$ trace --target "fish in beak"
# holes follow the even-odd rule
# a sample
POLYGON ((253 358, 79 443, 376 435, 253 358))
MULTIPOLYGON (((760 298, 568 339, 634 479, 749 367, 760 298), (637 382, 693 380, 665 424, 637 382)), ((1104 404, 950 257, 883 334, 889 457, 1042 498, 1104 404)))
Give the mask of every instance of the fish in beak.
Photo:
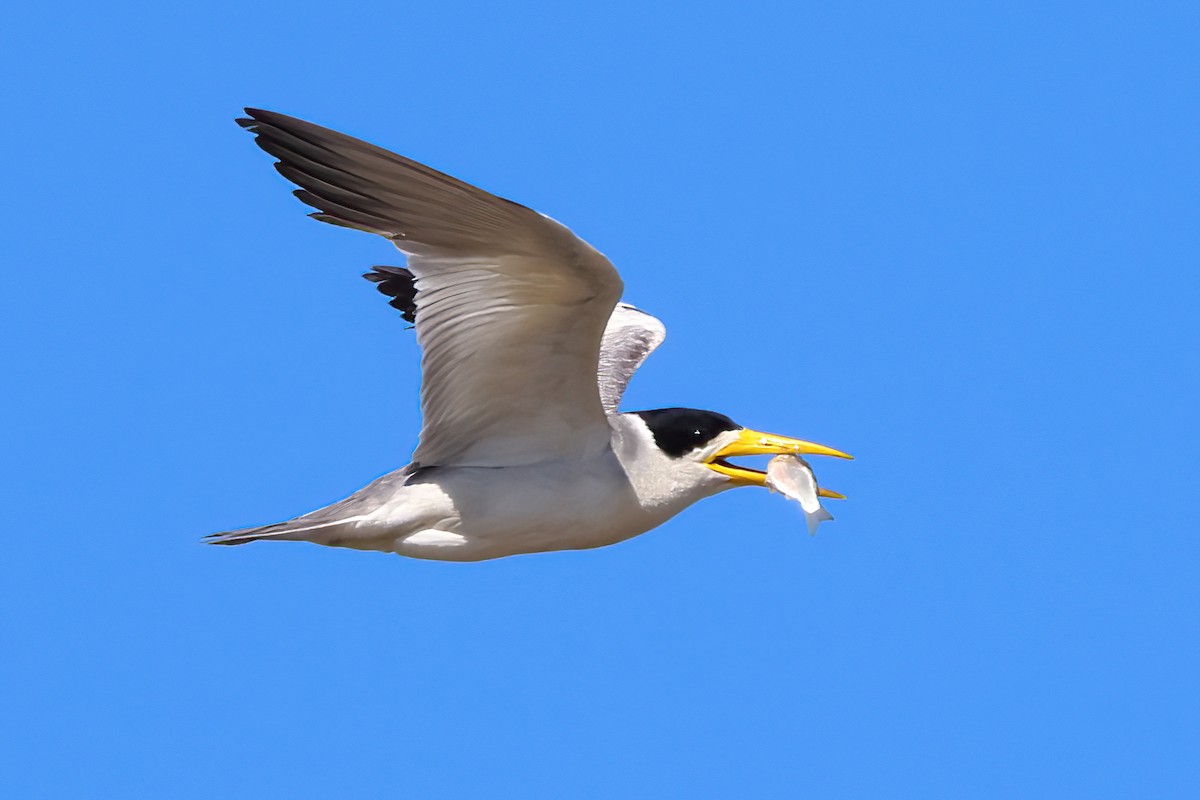
MULTIPOLYGON (((711 469, 726 476, 739 485, 767 486, 767 476, 765 472, 731 463, 726 459, 742 456, 765 455, 823 455, 853 460, 853 456, 823 445, 773 434, 765 433, 743 428, 738 431, 738 437, 709 456, 704 463, 711 469)), ((818 490, 818 496, 837 499, 845 499, 844 495, 824 488, 818 490)))

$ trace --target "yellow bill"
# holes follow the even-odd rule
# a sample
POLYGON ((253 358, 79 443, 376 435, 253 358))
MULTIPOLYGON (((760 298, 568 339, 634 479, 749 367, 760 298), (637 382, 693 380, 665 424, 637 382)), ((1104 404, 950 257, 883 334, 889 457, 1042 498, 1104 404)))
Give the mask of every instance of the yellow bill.
MULTIPOLYGON (((766 486, 766 473, 731 463, 726 459, 741 456, 795 454, 802 455, 823 455, 853 460, 853 456, 823 445, 773 434, 760 432, 749 429, 741 429, 738 433, 738 438, 708 457, 706 463, 709 468, 741 484, 766 486)), ((846 499, 841 495, 830 490, 820 489, 821 496, 839 499, 846 499)))

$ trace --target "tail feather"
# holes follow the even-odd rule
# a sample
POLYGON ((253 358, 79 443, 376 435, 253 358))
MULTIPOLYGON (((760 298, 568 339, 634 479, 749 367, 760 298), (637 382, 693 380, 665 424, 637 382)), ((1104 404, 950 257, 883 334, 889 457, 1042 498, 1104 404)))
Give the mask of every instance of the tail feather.
POLYGON ((302 517, 284 522, 211 534, 204 537, 203 543, 215 545, 239 545, 254 541, 268 539, 280 541, 315 541, 324 543, 335 530, 346 524, 352 524, 363 518, 360 516, 315 523, 302 517))
POLYGON ((237 545, 259 540, 296 541, 308 541, 328 545, 338 545, 368 549, 379 549, 376 544, 390 545, 391 539, 368 526, 361 528, 359 523, 368 518, 386 502, 391 502, 399 488, 422 469, 417 465, 413 464, 376 479, 362 489, 348 497, 325 507, 283 522, 216 533, 204 538, 205 543, 217 545, 237 545))

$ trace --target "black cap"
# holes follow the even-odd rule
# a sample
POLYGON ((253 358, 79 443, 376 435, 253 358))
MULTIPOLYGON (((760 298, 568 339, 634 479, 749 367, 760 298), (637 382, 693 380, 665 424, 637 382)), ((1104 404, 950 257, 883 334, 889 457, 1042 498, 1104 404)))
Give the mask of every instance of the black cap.
POLYGON ((663 452, 672 457, 679 457, 709 443, 720 433, 742 428, 728 417, 715 412, 686 408, 667 408, 635 412, 645 423, 652 433, 656 444, 663 452))

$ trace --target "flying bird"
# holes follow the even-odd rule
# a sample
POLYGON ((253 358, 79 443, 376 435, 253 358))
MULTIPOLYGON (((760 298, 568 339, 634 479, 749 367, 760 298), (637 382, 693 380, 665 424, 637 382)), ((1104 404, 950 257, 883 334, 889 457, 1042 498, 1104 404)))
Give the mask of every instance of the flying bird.
MULTIPOLYGON (((309 215, 319 221, 383 236, 406 256, 407 267, 376 266, 366 275, 414 327, 422 351, 421 430, 411 464, 376 480, 344 500, 284 522, 210 535, 211 544, 234 545, 258 540, 301 541, 448 561, 476 561, 525 553, 594 548, 623 541, 654 528, 697 501, 733 487, 766 485, 766 474, 728 459, 773 453, 851 457, 824 445, 747 429, 720 413, 684 407, 620 413, 617 406, 632 375, 666 336, 661 321, 620 300, 623 282, 607 258, 555 220, 382 148, 302 120, 269 111, 246 109, 247 117, 236 120, 276 162, 277 171, 299 187, 294 196, 317 210, 309 215)), ((823 488, 822 497, 842 497, 823 488)))

